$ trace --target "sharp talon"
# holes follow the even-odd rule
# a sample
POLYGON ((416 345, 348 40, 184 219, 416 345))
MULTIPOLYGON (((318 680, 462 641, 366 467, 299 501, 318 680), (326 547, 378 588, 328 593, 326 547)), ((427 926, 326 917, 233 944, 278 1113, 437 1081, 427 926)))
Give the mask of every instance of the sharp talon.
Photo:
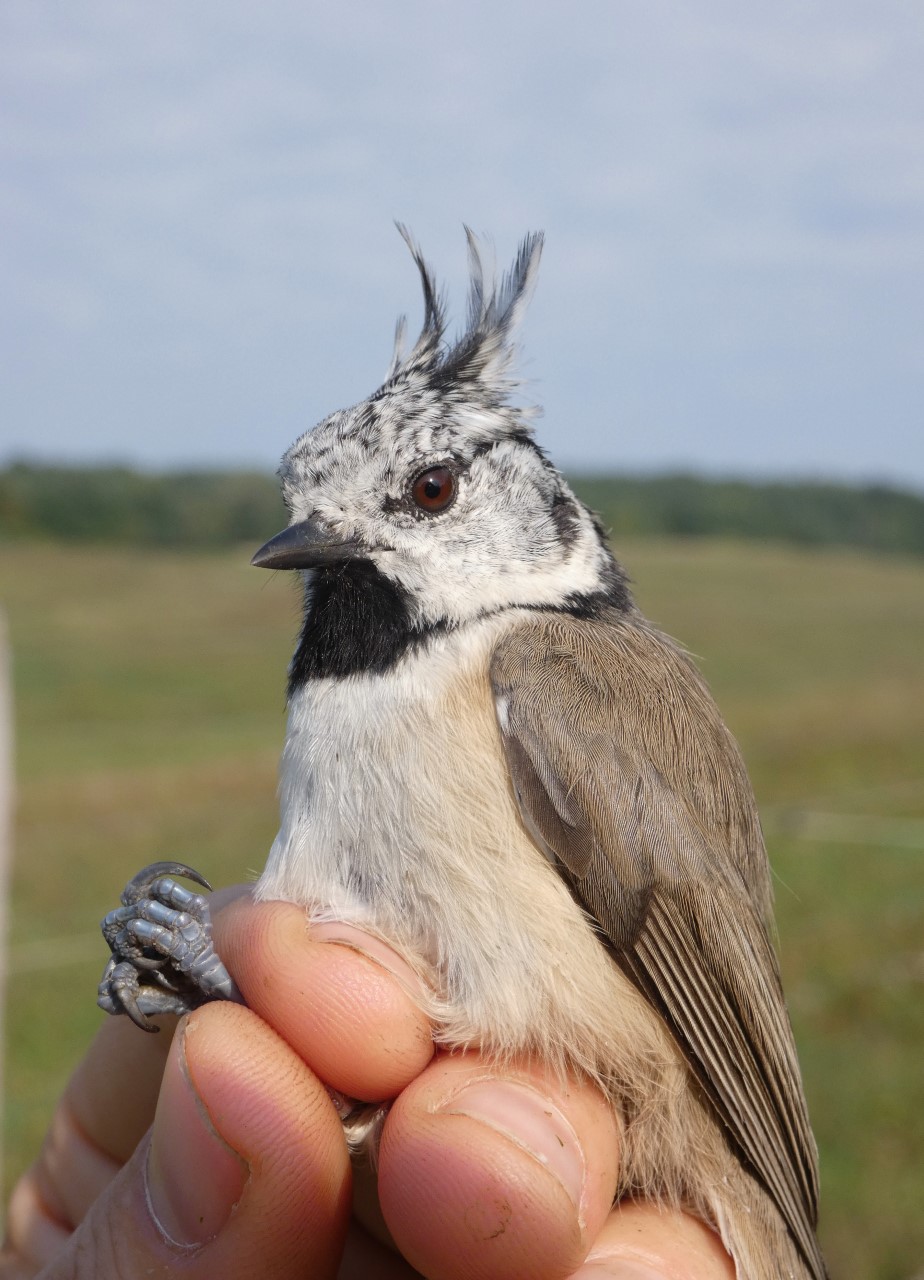
POLYGON ((174 994, 178 993, 179 989, 175 983, 171 982, 161 970, 151 970, 146 973, 146 978, 150 981, 151 985, 156 985, 174 994))
POLYGON ((159 1033, 160 1028, 149 1020, 142 1012, 138 1006, 134 998, 122 1001, 122 1006, 125 1012, 137 1027, 148 1033, 159 1033))
POLYGON ((145 897, 152 883, 163 876, 178 876, 189 879, 211 892, 212 886, 200 873, 185 864, 171 861, 163 861, 150 864, 137 873, 127 884, 121 896, 121 900, 125 906, 131 905, 145 897))
POLYGON ((129 1016, 135 1025, 148 1034, 159 1034, 161 1029, 160 1027, 147 1019, 140 1011, 136 1017, 131 1010, 127 1010, 129 1016))

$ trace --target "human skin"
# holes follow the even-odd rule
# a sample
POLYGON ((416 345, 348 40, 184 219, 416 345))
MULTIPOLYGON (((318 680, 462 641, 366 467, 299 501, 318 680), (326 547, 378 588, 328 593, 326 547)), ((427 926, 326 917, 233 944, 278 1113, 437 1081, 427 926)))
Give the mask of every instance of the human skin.
POLYGON ((412 997, 416 977, 390 949, 354 929, 332 925, 308 934, 303 911, 285 903, 256 904, 240 889, 216 895, 216 942, 247 1000, 247 1007, 213 1002, 155 1036, 144 1036, 125 1018, 107 1019, 65 1090, 40 1154, 12 1195, 0 1280, 107 1280, 139 1274, 286 1280, 396 1280, 423 1274, 435 1280, 564 1280, 732 1280, 734 1268, 714 1234, 687 1216, 640 1203, 610 1208, 618 1171, 618 1131, 606 1102, 590 1081, 551 1079, 537 1063, 488 1063, 475 1052, 434 1054, 430 1026, 412 997), (394 1099, 383 1132, 377 1175, 351 1170, 330 1089, 360 1100, 394 1099))

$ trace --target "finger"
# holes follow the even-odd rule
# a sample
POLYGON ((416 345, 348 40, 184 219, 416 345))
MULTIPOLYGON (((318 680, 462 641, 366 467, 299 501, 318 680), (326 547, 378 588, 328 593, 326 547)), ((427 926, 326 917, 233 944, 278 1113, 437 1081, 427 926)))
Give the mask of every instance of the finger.
POLYGON ((126 1018, 110 1018, 104 1023, 67 1086, 53 1116, 38 1158, 14 1189, 10 1211, 11 1219, 31 1221, 31 1236, 43 1235, 42 1257, 56 1252, 133 1152, 153 1122, 159 1088, 177 1019, 161 1019, 165 1025, 162 1035, 144 1035, 126 1018))
MULTIPOLYGON (((65 1162, 79 1158, 76 1148, 84 1140, 120 1166, 128 1160, 153 1121, 163 1073, 178 1018, 167 1016, 152 1019, 160 1033, 143 1035, 126 1017, 106 1017, 85 1056, 72 1075, 57 1110, 39 1164, 40 1174, 52 1173, 52 1181, 82 1197, 87 1206, 102 1191, 85 1162, 78 1177, 69 1176, 75 1172, 65 1162)), ((239 897, 250 894, 247 886, 237 885, 216 892, 211 899, 212 912, 217 915, 239 897)), ((71 1205, 66 1216, 75 1223, 82 1215, 78 1207, 71 1205)))
POLYGON ((127 1161, 152 1123, 164 1069, 178 1020, 173 1017, 157 1018, 160 1034, 144 1034, 127 1017, 108 1017, 69 1081, 59 1106, 90 1141, 121 1165, 127 1161))
POLYGON ((579 1265, 610 1210, 618 1174, 618 1132, 611 1107, 590 1081, 558 1081, 537 1065, 499 1066, 471 1053, 441 1056, 398 1097, 385 1124, 379 1159, 379 1197, 385 1221, 404 1257, 432 1280, 467 1280, 528 1275, 533 1280, 565 1276, 579 1265))
POLYGON ((216 944, 250 1006, 287 1041, 321 1079, 350 1097, 375 1102, 391 1098, 413 1080, 433 1056, 431 1025, 411 993, 421 990, 418 977, 398 955, 376 939, 346 925, 326 926, 309 934, 304 910, 286 902, 255 903, 239 898, 216 920, 216 944))
MULTIPOLYGON (((153 1018, 160 1034, 142 1034, 126 1017, 107 1017, 72 1076, 57 1107, 37 1161, 14 1192, 24 1201, 35 1201, 34 1207, 47 1217, 46 1228, 52 1235, 62 1222, 68 1231, 79 1221, 137 1147, 153 1121, 164 1068, 178 1019, 174 1017, 153 1018)), ((212 896, 213 909, 220 910, 236 898, 249 892, 246 886, 233 886, 212 896)))
POLYGON ((142 1144, 54 1258, 40 1257, 41 1240, 29 1236, 30 1222, 11 1216, 10 1235, 20 1255, 48 1265, 47 1280, 107 1280, 123 1275, 170 1274, 179 1269, 192 1280, 219 1275, 224 1279, 332 1277, 336 1274, 349 1210, 349 1164, 340 1124, 324 1088, 285 1043, 248 1010, 228 1004, 212 1004, 191 1015, 174 1041, 166 1067, 151 1139, 142 1144))
POLYGON ((645 1203, 627 1202, 615 1208, 597 1237, 584 1265, 572 1276, 571 1280, 735 1280, 735 1267, 716 1234, 702 1223, 677 1210, 645 1203))

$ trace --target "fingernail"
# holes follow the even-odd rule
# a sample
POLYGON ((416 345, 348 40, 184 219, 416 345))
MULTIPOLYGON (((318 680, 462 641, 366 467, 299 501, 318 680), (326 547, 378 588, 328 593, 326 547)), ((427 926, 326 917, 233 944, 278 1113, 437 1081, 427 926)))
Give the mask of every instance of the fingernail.
POLYGON ((249 1174, 248 1165, 219 1137, 190 1079, 185 1056, 186 1028, 181 1027, 174 1039, 160 1090, 146 1168, 147 1197, 150 1211, 163 1235, 171 1242, 185 1248, 201 1247, 219 1233, 240 1199, 249 1174))
POLYGON ((494 1079, 485 1079, 469 1085, 455 1094, 438 1108, 439 1113, 465 1115, 486 1125, 507 1137, 527 1152, 557 1178, 576 1207, 581 1211, 586 1169, 584 1153, 575 1130, 557 1105, 545 1095, 527 1085, 494 1079))
POLYGON ((357 927, 339 921, 312 925, 309 935, 313 941, 345 945, 370 959, 387 970, 414 996, 426 994, 426 988, 421 978, 411 966, 388 945, 376 937, 357 927))

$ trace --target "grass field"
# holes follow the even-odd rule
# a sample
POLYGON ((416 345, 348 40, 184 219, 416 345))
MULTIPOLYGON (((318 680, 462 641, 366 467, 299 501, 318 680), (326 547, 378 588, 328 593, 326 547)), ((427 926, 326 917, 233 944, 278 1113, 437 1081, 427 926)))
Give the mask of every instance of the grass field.
MULTIPOLYGON (((822 1239, 840 1280, 912 1280, 924 1267, 924 562, 714 542, 642 541, 620 547, 645 611, 695 652, 746 754, 761 805, 775 872, 782 963, 822 1160, 822 1239)), ((258 870, 275 830, 275 765, 282 738, 284 675, 299 608, 289 579, 253 572, 244 553, 185 555, 21 545, 0 554, 0 599, 8 614, 14 650, 19 798, 11 928, 12 978, 8 1010, 7 1178, 14 1178, 35 1151, 57 1092, 98 1023, 94 992, 106 953, 95 927, 131 873, 155 858, 180 857, 223 884, 258 870)))

